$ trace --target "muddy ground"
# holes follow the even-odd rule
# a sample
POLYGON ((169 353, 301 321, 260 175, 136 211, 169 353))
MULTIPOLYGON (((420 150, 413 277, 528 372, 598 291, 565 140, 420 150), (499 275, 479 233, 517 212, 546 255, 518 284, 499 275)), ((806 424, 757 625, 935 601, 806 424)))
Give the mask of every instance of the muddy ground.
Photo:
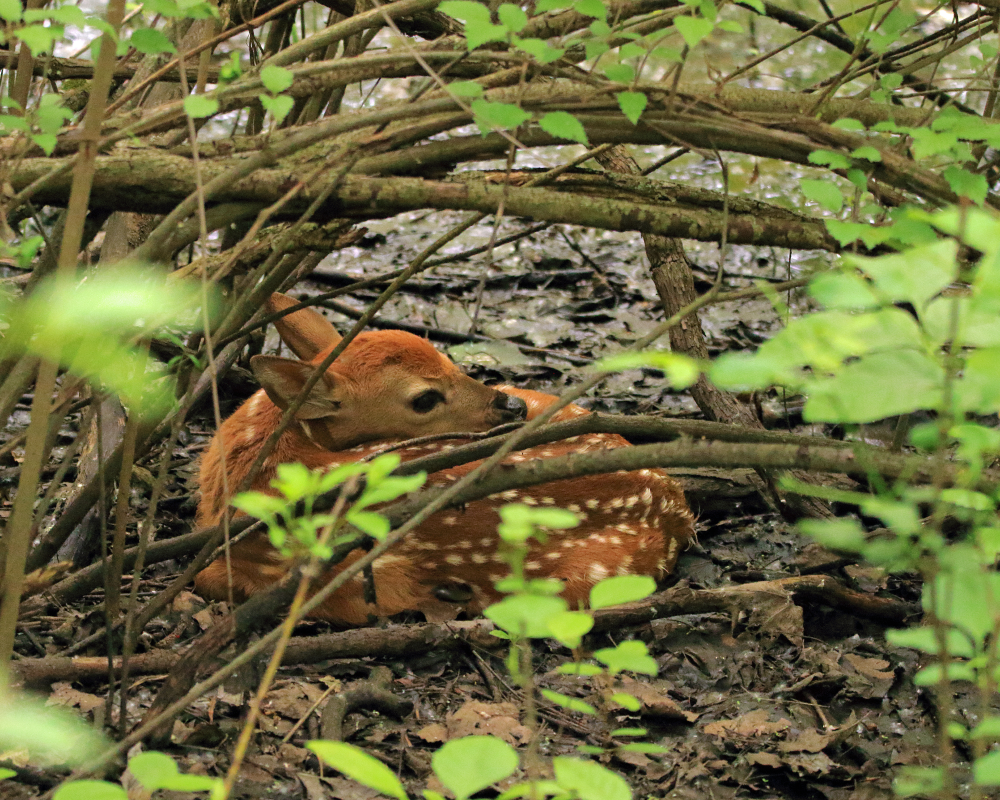
MULTIPOLYGON (((639 676, 627 687, 644 702, 636 714, 612 713, 599 720, 542 703, 537 734, 543 755, 573 754, 581 744, 610 748, 604 762, 629 780, 635 797, 890 798, 892 773, 899 765, 931 763, 934 746, 933 705, 911 682, 919 654, 884 642, 885 621, 779 591, 774 581, 797 575, 831 575, 863 595, 891 598, 907 609, 920 599, 917 581, 851 564, 810 546, 789 523, 767 510, 741 472, 681 472, 699 519, 699 544, 684 555, 669 583, 698 590, 754 584, 765 588, 740 610, 664 617, 589 637, 590 650, 633 636, 646 641, 660 668, 657 679, 639 676), (614 753, 613 728, 648 728, 647 741, 667 747, 666 754, 614 753)), ((579 380, 586 363, 635 340, 663 318, 640 240, 635 234, 590 233, 554 226, 526 241, 499 249, 491 266, 482 258, 440 267, 389 303, 379 318, 463 334, 476 316, 478 334, 508 340, 506 345, 459 344, 451 352, 479 379, 557 392, 579 380)), ((397 771, 413 797, 434 784, 429 758, 441 741, 485 729, 521 747, 532 734, 522 725, 520 693, 504 670, 502 653, 472 639, 403 656, 336 658, 282 669, 239 781, 236 797, 367 798, 374 793, 322 770, 302 743, 332 730, 340 722, 328 698, 370 677, 376 666, 392 671, 386 687, 403 704, 375 701, 343 719, 343 738, 374 753, 397 771)), ((373 224, 361 245, 335 254, 294 294, 309 294, 400 267, 444 228, 446 215, 414 215, 373 224)), ((185 770, 218 775, 226 770, 252 674, 189 707, 175 723, 170 751, 185 770)), ((28 621, 17 644, 20 657, 105 654, 103 642, 81 649, 77 645, 102 626, 100 591, 28 621)), ((611 377, 593 394, 589 407, 612 412, 698 417, 691 398, 669 391, 656 371, 634 370, 611 377)), ((214 427, 207 409, 199 410, 182 437, 167 498, 161 505, 158 540, 193 529, 195 463, 214 427)), ((780 324, 770 302, 760 299, 711 307, 702 320, 713 353, 755 347, 780 324)), ((740 289, 754 279, 776 281, 801 276, 814 256, 731 247, 725 257, 725 286, 740 289)), ((172 616, 149 624, 143 649, 183 649, 220 613, 191 595, 178 598, 172 616)), ((52 702, 74 708, 97 723, 116 721, 117 693, 108 717, 106 679, 59 680, 46 689, 52 702)), ((535 652, 539 685, 593 700, 591 684, 553 672, 572 655, 560 646, 541 644, 535 652)), ((794 398, 768 397, 762 405, 768 426, 803 433, 831 433, 802 425, 794 398)), ((138 676, 128 703, 132 725, 152 700, 164 675, 138 676)), ((699 290, 707 288, 720 260, 717 246, 691 245, 699 290)), ((223 413, 229 413, 256 388, 236 372, 223 383, 223 413)), ((150 567, 142 593, 154 594, 185 566, 182 560, 150 567)), ((6 784, 4 797, 34 797, 45 790, 50 773, 6 784)), ((490 240, 491 226, 482 223, 453 245, 454 253, 490 240)), ((132 497, 134 517, 141 518, 150 493, 140 476, 132 497)), ((794 313, 807 309, 808 299, 799 293, 782 297, 794 313)), ((340 301, 358 310, 376 295, 361 293, 340 301)), ((330 633, 327 625, 301 624, 297 636, 330 633)), ((518 220, 507 220, 500 236, 523 227, 518 220)), ((13 421, 26 425, 28 407, 21 405, 13 421)), ((74 431, 65 430, 56 453, 71 442, 74 431)), ((329 315, 342 330, 349 319, 333 312, 329 315)), ((853 434, 879 437, 878 428, 853 434)), ((142 465, 155 469, 155 454, 142 465)))

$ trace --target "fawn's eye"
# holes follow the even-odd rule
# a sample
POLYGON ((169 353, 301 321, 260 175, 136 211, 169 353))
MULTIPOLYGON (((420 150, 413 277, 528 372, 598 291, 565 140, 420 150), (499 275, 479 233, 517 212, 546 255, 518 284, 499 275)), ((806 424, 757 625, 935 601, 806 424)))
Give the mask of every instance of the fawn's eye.
POLYGON ((427 390, 414 398, 411 402, 412 407, 417 413, 424 414, 429 412, 445 400, 444 396, 438 390, 427 390))

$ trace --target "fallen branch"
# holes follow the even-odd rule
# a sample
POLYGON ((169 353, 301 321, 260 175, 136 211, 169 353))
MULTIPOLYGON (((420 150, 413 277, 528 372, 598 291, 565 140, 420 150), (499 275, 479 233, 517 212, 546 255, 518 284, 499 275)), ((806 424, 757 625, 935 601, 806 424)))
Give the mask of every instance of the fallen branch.
MULTIPOLYGON (((640 603, 594 612, 594 632, 612 631, 643 624, 655 619, 691 614, 728 613, 745 609, 755 596, 789 595, 799 602, 830 606, 858 616, 893 625, 903 624, 921 614, 917 605, 852 590, 835 578, 822 574, 727 586, 719 589, 697 590, 681 585, 661 592, 640 603)), ((309 637, 296 637, 291 640, 282 663, 287 666, 313 663, 336 658, 400 658, 430 651, 455 649, 471 642, 478 646, 493 649, 505 646, 504 642, 489 634, 494 627, 490 620, 480 619, 467 622, 427 623, 356 629, 309 637)), ((75 681, 106 680, 108 676, 108 658, 94 657, 20 659, 13 664, 19 679, 27 685, 40 686, 63 680, 75 681)), ((131 674, 167 674, 176 670, 183 657, 174 653, 154 651, 132 656, 129 669, 131 674)), ((121 668, 121 658, 114 658, 112 668, 117 676, 121 668)))

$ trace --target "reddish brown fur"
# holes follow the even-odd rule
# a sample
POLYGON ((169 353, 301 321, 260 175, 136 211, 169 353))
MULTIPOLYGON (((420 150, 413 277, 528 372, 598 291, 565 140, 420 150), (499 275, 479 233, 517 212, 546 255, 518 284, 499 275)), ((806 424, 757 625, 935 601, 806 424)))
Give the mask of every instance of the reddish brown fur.
MULTIPOLYGON (((452 615, 460 609, 474 615, 499 598, 492 584, 507 572, 497 553, 498 506, 508 502, 568 508, 582 516, 579 528, 550 532, 544 544, 532 543, 526 564, 528 577, 550 577, 565 581, 563 597, 574 607, 586 602, 591 586, 606 576, 621 574, 665 575, 693 534, 693 518, 675 481, 661 470, 640 470, 560 481, 503 494, 468 504, 462 510, 437 512, 373 565, 378 605, 364 604, 362 579, 358 575, 326 600, 315 616, 350 625, 364 624, 369 618, 418 609, 433 617, 452 615), (451 586, 472 596, 462 604, 442 602, 438 595, 451 586)), ((198 524, 209 525, 219 521, 227 503, 221 480, 223 449, 230 492, 241 482, 282 413, 261 390, 225 421, 204 455, 201 470, 202 496, 198 511, 198 524)), ((486 389, 462 374, 427 343, 408 334, 387 331, 367 334, 359 356, 349 347, 332 368, 334 384, 359 403, 367 400, 354 392, 393 391, 395 386, 386 386, 386 373, 396 373, 401 365, 424 380, 437 369, 457 382, 459 395, 471 383, 486 389)), ((336 452, 321 446, 300 425, 290 426, 252 484, 254 489, 268 492, 278 464, 297 460, 312 468, 327 468, 363 457, 386 445, 383 439, 336 452)), ((264 537, 242 541, 231 549, 233 596, 241 600, 279 579, 285 566, 264 537)), ((592 434, 511 454, 504 463, 517 464, 529 459, 629 446, 620 436, 592 434)), ((197 575, 197 589, 205 596, 221 599, 227 596, 227 569, 221 558, 197 575)), ((530 419, 557 399, 540 393, 503 386, 503 391, 526 400, 530 419)), ((476 467, 478 462, 430 475, 429 485, 447 485, 476 467)), ((405 461, 451 445, 453 443, 440 442, 399 451, 405 461)), ((330 570, 331 577, 364 554, 360 550, 330 570)), ((575 405, 559 412, 557 420, 588 413, 575 405)), ((480 429, 491 427, 490 414, 484 411, 480 429)), ((310 354, 324 351, 302 347, 301 353, 310 354)), ((308 420, 315 435, 319 420, 308 420)))

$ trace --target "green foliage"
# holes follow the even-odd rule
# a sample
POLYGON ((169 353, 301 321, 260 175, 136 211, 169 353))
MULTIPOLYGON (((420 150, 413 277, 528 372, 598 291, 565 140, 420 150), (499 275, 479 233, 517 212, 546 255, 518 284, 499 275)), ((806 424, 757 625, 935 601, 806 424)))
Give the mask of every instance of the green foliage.
POLYGON ((186 114, 194 119, 198 119, 212 116, 218 112, 220 107, 217 99, 203 94, 188 95, 184 100, 183 105, 186 114))
MULTIPOLYGON (((139 52, 148 54, 167 53, 176 53, 177 49, 167 36, 157 29, 149 28, 144 28, 134 31, 126 46, 134 48, 139 52)), ((118 48, 122 50, 122 42, 118 48)))
POLYGON ((310 741, 305 746, 312 751, 325 763, 351 778, 382 794, 404 800, 407 796, 401 783, 392 771, 377 759, 369 755, 359 748, 342 742, 322 741, 310 741))
POLYGON ((180 792, 210 791, 214 793, 221 790, 223 783, 221 779, 198 775, 189 775, 180 773, 174 760, 165 754, 155 751, 151 751, 135 755, 129 762, 129 770, 138 781, 149 791, 161 789, 180 792))
POLYGON ((447 742, 433 755, 432 768, 442 783, 460 800, 464 800, 474 794, 512 775, 518 767, 519 761, 516 751, 505 742, 491 735, 465 737, 447 742))
POLYGON ((570 113, 563 111, 556 111, 545 114, 539 121, 539 126, 548 133, 554 136, 577 142, 586 145, 588 141, 583 125, 570 113))
POLYGON ((684 389, 694 384, 701 373, 703 366, 696 360, 682 354, 659 350, 647 350, 639 352, 627 352, 603 358, 596 362, 593 368, 599 371, 620 371, 628 369, 649 368, 663 371, 672 387, 678 389, 684 389))
POLYGON ((648 101, 646 95, 640 92, 629 91, 617 93, 616 98, 623 113, 632 124, 636 125, 647 105, 648 101))
POLYGON ((631 800, 632 795, 627 783, 618 775, 594 761, 564 757, 555 757, 553 763, 556 784, 561 788, 573 793, 582 800, 631 800))
POLYGON ((0 750, 16 749, 28 752, 33 760, 75 766, 90 760, 103 751, 107 743, 101 734, 77 716, 62 709, 46 706, 42 700, 9 692, 0 705, 0 750))
POLYGON ((381 541, 389 533, 390 523, 384 516, 368 509, 372 506, 394 500, 421 487, 426 480, 426 473, 421 472, 411 476, 390 475, 400 464, 400 455, 388 452, 369 462, 348 462, 326 472, 311 471, 300 463, 288 463, 277 466, 277 476, 271 483, 280 496, 248 491, 233 498, 233 506, 267 523, 271 543, 285 556, 309 555, 325 560, 331 556, 333 546, 353 538, 353 533, 336 536, 327 544, 320 541, 320 531, 329 526, 336 526, 340 521, 331 514, 314 513, 313 506, 317 497, 352 479, 365 478, 361 494, 348 506, 343 518, 360 531, 381 541), (296 505, 302 503, 302 513, 295 514, 296 505))
POLYGON ((196 328, 196 310, 200 305, 200 289, 197 285, 167 280, 164 275, 151 266, 98 272, 81 283, 47 279, 28 298, 16 303, 0 301, 0 318, 9 328, 0 348, 0 357, 8 358, 25 351, 59 362, 69 371, 121 395, 127 403, 141 413, 155 413, 173 402, 171 379, 162 368, 150 363, 136 346, 137 337, 149 335, 169 323, 175 330, 196 328))
POLYGON ((705 38, 712 33, 714 26, 713 22, 702 17, 692 16, 682 16, 675 19, 674 23, 688 47, 692 48, 696 46, 705 38))
POLYGON ((60 786, 53 795, 53 800, 127 800, 128 796, 125 790, 119 785, 105 781, 95 780, 81 780, 66 783, 60 786))

